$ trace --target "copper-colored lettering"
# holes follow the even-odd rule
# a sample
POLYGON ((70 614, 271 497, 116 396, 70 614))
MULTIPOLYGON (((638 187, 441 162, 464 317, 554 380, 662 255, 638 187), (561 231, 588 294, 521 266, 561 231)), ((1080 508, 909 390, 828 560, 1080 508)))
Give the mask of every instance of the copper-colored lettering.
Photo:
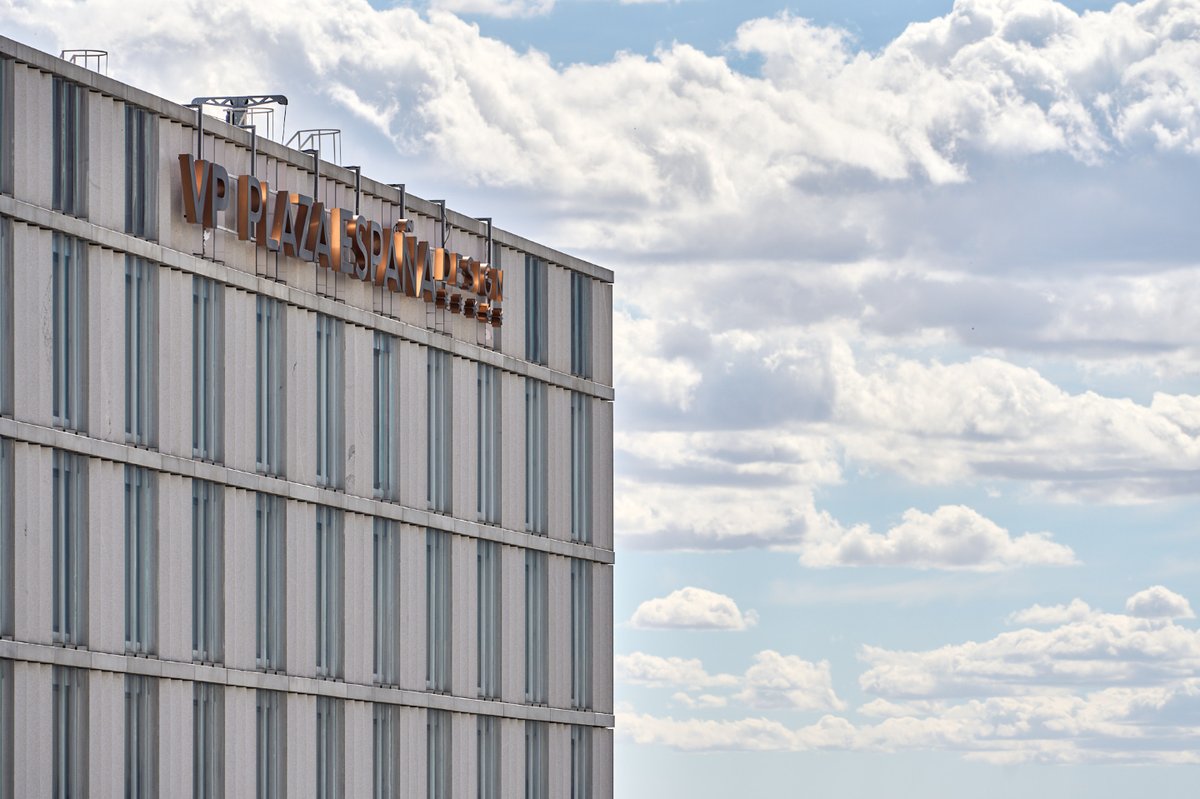
POLYGON ((388 238, 387 251, 379 265, 375 274, 375 284, 386 288, 392 291, 400 291, 400 266, 397 261, 403 261, 404 253, 404 232, 394 227, 386 238, 388 238))
POLYGON ((354 218, 353 229, 353 260, 354 268, 353 273, 358 279, 367 281, 370 267, 370 234, 369 225, 365 218, 360 215, 354 218))
POLYGON ((295 238, 295 256, 306 261, 314 261, 312 249, 309 245, 311 217, 313 206, 313 199, 305 195, 291 192, 289 199, 294 209, 294 217, 293 227, 295 238))
MULTIPOLYGON (((266 207, 264 185, 254 177, 249 175, 242 175, 237 178, 238 190, 237 231, 238 239, 243 241, 256 240, 256 234, 266 213, 266 207)), ((259 245, 262 246, 262 241, 258 240, 259 245)))
POLYGON ((209 163, 203 160, 198 160, 189 154, 180 154, 179 159, 183 191, 184 211, 185 221, 194 224, 200 224, 204 198, 208 183, 209 163))
POLYGON ((229 200, 229 179, 228 174, 224 167, 218 164, 210 164, 208 168, 209 175, 205 189, 204 218, 204 227, 213 228, 217 227, 218 212, 225 210, 228 206, 229 200))
POLYGON ((315 202, 310 213, 309 240, 308 246, 319 266, 328 269, 334 269, 337 263, 332 254, 332 243, 327 216, 323 204, 319 202, 315 202))

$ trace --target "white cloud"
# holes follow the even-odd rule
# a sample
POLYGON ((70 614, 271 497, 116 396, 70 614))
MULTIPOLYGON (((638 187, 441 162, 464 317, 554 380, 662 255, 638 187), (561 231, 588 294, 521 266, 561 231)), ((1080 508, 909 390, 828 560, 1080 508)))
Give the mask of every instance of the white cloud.
POLYGON ((829 661, 813 663, 796 656, 786 656, 771 650, 766 650, 755 655, 755 662, 744 674, 742 690, 733 696, 734 700, 748 707, 762 709, 791 709, 817 711, 845 709, 845 705, 837 696, 833 688, 829 661))
POLYGON ((1029 608, 1013 613, 1007 619, 1007 623, 1015 625, 1048 626, 1056 626, 1084 620, 1094 613, 1089 605, 1076 597, 1067 605, 1044 606, 1035 604, 1029 608))
POLYGON ((684 687, 692 689, 737 685, 737 677, 725 674, 709 675, 700 660, 675 657, 663 657, 636 652, 628 655, 617 655, 614 659, 616 679, 632 684, 660 687, 684 687))
POLYGON ((903 522, 882 534, 872 533, 866 525, 814 533, 801 544, 801 560, 805 565, 815 567, 846 566, 892 566, 987 571, 1039 565, 1071 565, 1075 563, 1074 553, 1069 547, 1052 542, 1047 533, 1029 533, 1013 538, 1007 531, 970 508, 963 506, 942 506, 930 515, 912 508, 904 513, 903 522))
POLYGON ((739 632, 757 624, 758 618, 756 611, 750 610, 743 613, 732 598, 718 593, 695 587, 685 587, 671 593, 666 597, 647 600, 641 603, 632 615, 630 622, 635 628, 648 629, 734 630, 739 632))
POLYGON ((711 694, 701 694, 694 697, 684 692, 678 692, 672 695, 672 700, 681 705, 690 709, 708 709, 721 708, 727 706, 728 702, 728 698, 711 694))
POLYGON ((462 14, 475 14, 503 18, 528 17, 549 14, 555 6, 555 0, 431 0, 431 8, 462 14))
POLYGON ((1126 612, 1132 616, 1151 619, 1195 619, 1195 614, 1186 598, 1160 585, 1156 585, 1132 596, 1126 601, 1126 612))

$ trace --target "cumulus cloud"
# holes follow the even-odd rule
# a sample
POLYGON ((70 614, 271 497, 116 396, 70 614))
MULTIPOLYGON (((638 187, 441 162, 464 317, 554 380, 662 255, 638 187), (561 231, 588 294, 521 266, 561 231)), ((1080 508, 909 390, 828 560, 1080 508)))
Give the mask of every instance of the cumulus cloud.
POLYGON ((942 506, 929 515, 913 508, 905 512, 901 523, 883 534, 873 533, 864 525, 828 533, 819 539, 816 534, 802 544, 801 560, 805 565, 817 567, 842 566, 888 566, 993 571, 1023 566, 1046 565, 1064 566, 1076 563, 1074 553, 1069 547, 1052 542, 1047 533, 1029 533, 1016 537, 970 508, 963 506, 942 506))
POLYGON ((737 685, 737 677, 725 674, 709 675, 700 660, 675 657, 664 657, 636 652, 628 655, 618 655, 614 658, 616 679, 632 684, 658 687, 671 686, 694 689, 737 685))
MULTIPOLYGON (((618 714, 617 732, 638 742, 691 750, 810 751, 818 748, 858 751, 957 750, 969 759, 998 763, 1200 763, 1200 632, 1164 617, 1187 605, 1177 594, 1150 589, 1133 597, 1157 596, 1172 609, 1158 609, 1156 619, 1097 611, 1078 599, 1064 606, 1029 608, 1010 617, 1052 627, 1003 633, 989 640, 907 652, 865 646, 861 654, 867 666, 858 683, 871 698, 856 710, 862 722, 826 711, 846 711, 833 695, 824 704, 787 703, 787 707, 827 713, 814 722, 795 726, 765 716, 721 719, 658 717, 623 708, 618 714)), ((795 670, 777 653, 763 652, 745 677, 761 667, 758 682, 786 691, 789 674, 810 685, 822 671, 821 664, 806 664, 795 670)), ((721 707, 760 710, 781 706, 743 688, 721 707)), ((702 703, 680 702, 687 710, 702 711, 702 703)))
POLYGON ((1157 585, 1131 596, 1126 603, 1126 611, 1129 615, 1149 619, 1191 619, 1196 617, 1186 598, 1160 585, 1157 585))
POLYGON ((432 0, 429 7, 461 14, 473 14, 503 18, 539 16, 550 13, 554 8, 555 0, 432 0))
POLYGON ((665 597, 646 600, 639 605, 629 621, 633 627, 644 629, 734 630, 739 632, 757 624, 758 616, 755 611, 749 610, 743 613, 732 598, 718 593, 695 587, 685 587, 671 593, 665 597))

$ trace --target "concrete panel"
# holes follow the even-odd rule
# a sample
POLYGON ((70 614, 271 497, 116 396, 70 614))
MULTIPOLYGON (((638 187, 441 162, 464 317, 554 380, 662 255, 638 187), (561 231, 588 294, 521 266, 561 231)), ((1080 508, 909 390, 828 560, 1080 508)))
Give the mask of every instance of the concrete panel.
POLYGON ((228 487, 224 491, 224 576, 225 590, 224 601, 225 663, 232 668, 252 670, 256 665, 256 498, 254 493, 228 487))
POLYGON ((550 723, 546 725, 548 733, 548 767, 549 797, 571 797, 571 774, 572 762, 571 751, 570 726, 550 723))
POLYGON ((374 384, 373 359, 374 331, 348 324, 344 326, 345 337, 344 401, 346 458, 345 493, 368 497, 373 496, 374 384))
POLYGON ((158 609, 157 650, 161 658, 186 662, 192 658, 192 487, 190 479, 163 473, 158 475, 158 592, 158 609))
POLYGON ((53 76, 11 61, 14 65, 13 74, 14 101, 13 106, 13 118, 20 121, 20 132, 13 139, 13 186, 15 195, 44 208, 49 208, 52 203, 52 183, 47 178, 52 172, 53 122, 53 76))
POLYGON ((507 703, 524 703, 525 696, 525 549, 501 545, 501 590, 503 606, 506 610, 502 620, 502 632, 501 698, 507 703))
POLYGON ((226 464, 235 469, 251 472, 256 470, 256 301, 254 295, 227 287, 224 292, 225 327, 224 424, 225 430, 224 451, 226 464))
POLYGON ((178 797, 189 796, 192 790, 193 762, 192 733, 193 729, 193 684, 189 681, 161 679, 158 683, 159 723, 159 795, 166 797, 174 796, 178 797))
POLYGON ((88 796, 98 799, 120 799, 124 794, 124 766, 125 711, 124 674, 92 670, 87 676, 88 709, 88 796))
POLYGON ((287 738, 286 747, 286 795, 291 799, 308 799, 316 796, 316 698, 312 695, 288 693, 286 707, 287 738))
POLYGON ((50 232, 15 222, 10 226, 13 234, 13 342, 14 364, 13 408, 15 417, 43 426, 51 426, 53 422, 53 314, 52 307, 53 285, 53 262, 52 239, 50 232))
POLYGON ((355 514, 346 514, 344 518, 344 556, 345 578, 344 588, 345 662, 345 680, 350 683, 371 684, 373 676, 374 637, 373 576, 373 521, 371 517, 355 514))
POLYGON ((598 798, 613 796, 614 785, 613 778, 613 729, 594 728, 592 733, 593 739, 593 773, 592 778, 593 796, 598 798))
POLYGON ((285 407, 286 411, 285 438, 285 450, 286 474, 290 480, 311 485, 316 483, 316 344, 316 318, 313 312, 289 305, 285 313, 286 359, 287 366, 285 407))
POLYGON ((477 795, 477 717, 471 714, 455 713, 451 715, 451 758, 452 762, 451 795, 454 799, 474 799, 477 795))
POLYGON ((346 701, 344 713, 345 745, 345 797, 364 797, 371 796, 373 791, 373 770, 374 762, 373 739, 373 705, 368 702, 346 701))
POLYGON ((571 314, 570 271, 553 264, 547 264, 547 294, 546 298, 548 351, 547 365, 552 369, 565 373, 570 373, 571 361, 571 314))
POLYGON ((475 520, 479 518, 477 497, 478 491, 478 366, 476 362, 460 358, 452 358, 452 462, 452 507, 457 517, 475 520))
POLYGON ((315 648, 316 612, 315 589, 316 559, 315 505, 288 500, 286 518, 286 639, 285 662, 288 674, 316 677, 315 648))
POLYGON ((613 585, 614 567, 606 564, 592 563, 592 598, 593 634, 592 638, 593 688, 593 708, 599 713, 613 713, 613 610, 614 590, 613 585))
POLYGON ((513 357, 524 359, 525 355, 525 253, 508 247, 496 246, 504 276, 503 322, 501 340, 501 351, 513 357))
POLYGON ((125 264, 123 255, 90 245, 87 249, 87 286, 88 348, 86 429, 92 437, 115 442, 125 442, 125 264))
POLYGON ((427 770, 428 758, 427 714, 424 708, 403 707, 400 712, 401 762, 406 765, 400 772, 400 796, 405 797, 418 797, 427 795, 427 770))
POLYGON ((549 673, 548 698, 551 707, 569 708, 571 699, 571 607, 570 584, 570 558, 548 554, 548 628, 549 673))
POLYGON ((13 690, 13 796, 34 799, 50 799, 52 789, 53 765, 52 761, 53 743, 52 713, 53 699, 52 666, 38 663, 15 661, 13 668, 14 685, 13 690))
POLYGON ((519 531, 525 530, 525 391, 524 378, 504 371, 501 375, 501 450, 502 454, 501 477, 501 524, 506 528, 519 531))
POLYGON ((158 383, 159 387, 158 408, 158 449, 162 452, 188 458, 192 457, 193 367, 192 317, 193 311, 193 277, 185 273, 160 267, 158 274, 159 307, 158 338, 158 383))
POLYGON ((401 654, 400 687, 417 690, 424 690, 426 685, 426 532, 424 528, 400 525, 400 592, 401 596, 400 625, 401 654))
POLYGON ((614 548, 613 527, 614 468, 613 453, 613 403, 592 398, 593 427, 592 432, 592 513, 593 523, 592 532, 593 544, 597 547, 610 550, 614 548))
POLYGON ((87 169, 87 218, 97 224, 114 230, 124 230, 125 211, 124 146, 124 107, 113 98, 90 90, 87 95, 88 115, 87 126, 89 145, 87 169))
POLYGON ((452 547, 452 559, 451 574, 452 590, 451 649, 452 655, 451 692, 458 696, 474 697, 478 695, 478 638, 477 634, 478 614, 477 585, 478 559, 477 539, 456 535, 451 537, 452 547))
POLYGON ((125 558, 124 521, 124 465, 92 458, 87 462, 88 528, 88 573, 87 632, 84 639, 92 651, 119 653, 125 652, 125 595, 124 580, 125 558))
POLYGON ((547 384, 544 389, 547 405, 547 452, 548 466, 547 491, 549 528, 548 533, 550 538, 569 541, 571 537, 571 419, 570 392, 547 384))
POLYGON ((225 778, 225 797, 250 797, 255 795, 257 774, 256 767, 257 748, 256 731, 256 692, 252 689, 228 686, 224 690, 225 734, 224 738, 225 778))
POLYGON ((14 636, 16 640, 50 645, 52 638, 53 594, 53 469, 52 450, 17 441, 13 443, 14 509, 14 562, 20 566, 14 569, 14 636))
POLYGON ((525 794, 525 775, 524 771, 525 755, 525 721, 505 718, 500 720, 501 756, 501 788, 500 795, 504 797, 519 797, 525 794))

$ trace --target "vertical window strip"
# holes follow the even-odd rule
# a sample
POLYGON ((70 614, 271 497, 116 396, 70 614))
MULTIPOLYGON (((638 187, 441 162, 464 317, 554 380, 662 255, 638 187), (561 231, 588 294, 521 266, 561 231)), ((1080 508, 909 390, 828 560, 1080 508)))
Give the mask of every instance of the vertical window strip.
POLYGON ((549 799, 549 779, 548 730, 545 722, 526 720, 525 725, 525 799, 549 799))
POLYGON ((427 713, 427 765, 428 799, 451 799, 451 714, 446 711, 429 709, 427 713))
POLYGON ((480 521, 499 525, 501 516, 501 376, 499 370, 489 365, 479 364, 477 370, 477 440, 478 448, 477 471, 477 508, 480 521))
POLYGON ((331 678, 343 677, 344 641, 344 547, 343 514, 340 510, 318 505, 316 513, 316 584, 317 618, 316 642, 317 646, 317 672, 319 676, 331 678))
POLYGON ((13 460, 13 442, 6 438, 0 438, 0 636, 9 637, 14 634, 15 617, 14 610, 14 568, 15 553, 14 510, 15 490, 13 460))
POLYGON ((53 450, 53 537, 52 550, 53 572, 52 582, 53 598, 52 638, 55 643, 77 646, 85 643, 87 544, 86 475, 84 458, 75 454, 59 450, 53 450))
POLYGON ((193 454, 198 458, 218 463, 222 459, 223 355, 223 286, 208 278, 193 276, 193 329, 192 333, 193 361, 193 454))
POLYGON ((256 770, 258 799, 286 799, 286 695, 282 692, 258 689, 256 693, 256 770))
POLYGON ((154 446, 156 442, 156 404, 158 396, 156 384, 157 367, 157 265, 140 257, 125 255, 125 298, 126 302, 125 333, 126 395, 125 409, 126 441, 141 446, 154 446))
MULTIPOLYGON (((13 411, 13 381, 14 337, 13 320, 14 315, 13 298, 13 242, 12 221, 6 217, 0 217, 0 414, 11 415, 13 411)), ((0 119, 0 137, 2 137, 3 121, 0 119)), ((0 86, 3 86, 3 75, 0 75, 0 86)), ((0 97, 0 107, 4 103, 0 97)))
POLYGON ((428 393, 427 436, 428 468, 428 500, 430 509, 444 513, 451 512, 452 501, 451 452, 452 370, 453 360, 451 355, 445 351, 429 348, 427 366, 428 393))
POLYGON ((155 799, 158 795, 158 724, 157 679, 143 675, 125 674, 125 741, 124 754, 125 776, 125 798, 130 799, 155 799))
POLYGON ((56 424, 67 429, 83 431, 86 406, 87 354, 87 287, 86 244, 75 238, 56 233, 52 237, 53 263, 53 341, 54 345, 53 412, 56 424))
POLYGON ((571 480, 572 540, 581 543, 591 543, 592 539, 592 401, 587 395, 572 391, 571 400, 571 480))
POLYGON ((392 419, 395 406, 393 359, 394 337, 376 330, 374 337, 373 359, 374 383, 373 401, 374 433, 373 459, 374 467, 374 489, 377 497, 390 500, 396 498, 395 448, 392 419))
POLYGON ((343 380, 344 324, 341 320, 319 313, 316 320, 317 352, 316 406, 317 426, 317 470, 318 484, 338 488, 343 487, 343 470, 344 456, 343 447, 344 425, 343 400, 343 380))
POLYGON ((224 686, 212 683, 196 682, 193 686, 193 799, 222 799, 224 795, 224 686))
POLYGON ((477 717, 477 799, 500 799, 501 782, 500 749, 500 720, 493 716, 482 715, 477 717))
POLYGON ((547 472, 547 421, 545 384, 532 378, 525 378, 526 422, 526 476, 526 529, 532 533, 544 535, 548 533, 547 472))
POLYGON ((85 196, 87 153, 86 117, 87 89, 56 76, 53 80, 52 96, 53 112, 52 205, 54 210, 77 216, 84 216, 86 208, 85 196))
POLYGON ((223 486, 201 480, 192 480, 192 590, 193 658, 204 663, 221 663, 223 659, 223 567, 224 563, 223 534, 223 486))
POLYGON ((571 272, 571 364, 572 374, 587 378, 592 376, 591 354, 592 338, 592 278, 577 272, 571 272))
POLYGON ((592 743, 592 728, 573 724, 571 728, 571 799, 592 799, 592 774, 593 770, 592 743))
POLYGON ((125 638, 126 652, 134 654, 150 654, 155 648, 157 565, 157 533, 155 475, 147 469, 126 465, 125 470, 125 638))
POLYGON ((317 799, 341 799, 344 795, 344 705, 342 700, 325 696, 318 696, 316 702, 316 793, 317 799))
POLYGON ((374 518, 374 569, 373 592, 374 624, 374 680, 380 684, 394 686, 399 684, 400 643, 399 637, 400 583, 400 551, 398 526, 396 522, 381 518, 374 518))
POLYGON ((88 723, 87 670, 56 665, 52 667, 52 796, 57 797, 88 796, 88 723))
POLYGON ((477 616, 478 692, 482 698, 500 698, 501 649, 501 552, 499 543, 479 539, 477 543, 477 616))
POLYGON ((259 493, 257 497, 256 564, 257 586, 257 664, 259 668, 270 671, 283 671, 285 662, 285 596, 286 574, 284 526, 284 500, 280 497, 259 493))
POLYGON ((590 561, 579 559, 571 559, 571 605, 572 707, 579 709, 590 709, 592 705, 592 565, 590 561))
POLYGON ((526 701, 532 704, 546 704, 548 689, 548 610, 547 606, 548 578, 546 553, 526 549, 525 569, 526 587, 525 645, 526 653, 526 701))
POLYGON ((427 688, 433 692, 450 692, 451 648, 451 551, 452 541, 450 533, 427 528, 426 589, 427 617, 426 642, 427 666, 426 670, 427 688))
POLYGON ((258 469, 267 474, 283 476, 283 426, 285 419, 285 378, 284 303, 273 298, 257 296, 257 461, 258 469))
POLYGON ((125 106, 125 232, 152 240, 156 239, 157 227, 157 168, 158 164, 157 117, 150 111, 132 106, 125 106))
POLYGON ((15 796, 13 790, 15 743, 14 693, 13 688, 14 670, 13 661, 6 659, 0 659, 0 794, 6 797, 15 796))
POLYGON ((397 705, 377 703, 373 707, 373 799, 399 799, 400 794, 399 773, 399 766, 401 762, 400 709, 397 705))
POLYGON ((13 151, 12 99, 13 95, 13 67, 10 59, 0 57, 0 193, 12 193, 13 151))
POLYGON ((547 349, 546 345, 547 333, 546 293, 547 263, 531 255, 526 255, 525 272, 525 316, 526 360, 545 365, 547 361, 547 349))

